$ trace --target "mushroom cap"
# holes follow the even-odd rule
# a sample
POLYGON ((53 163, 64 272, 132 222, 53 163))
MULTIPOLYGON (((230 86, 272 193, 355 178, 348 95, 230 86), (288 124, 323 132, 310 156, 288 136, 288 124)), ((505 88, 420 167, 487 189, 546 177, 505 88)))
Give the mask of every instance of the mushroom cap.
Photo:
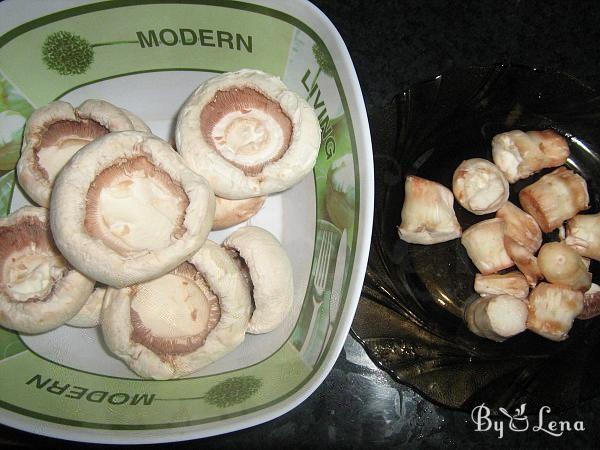
POLYGON ((84 328, 96 327, 100 325, 101 319, 101 313, 104 296, 106 292, 106 287, 99 286, 94 289, 78 313, 73 318, 66 322, 67 325, 84 328))
POLYGON ((211 241, 206 241, 202 248, 191 257, 189 261, 199 273, 208 287, 219 300, 220 316, 218 323, 207 335, 203 345, 188 353, 160 355, 132 339, 133 328, 131 318, 131 291, 134 287, 119 289, 109 288, 105 297, 102 315, 102 330, 105 342, 110 350, 126 362, 128 366, 140 376, 158 379, 178 378, 192 373, 222 357, 237 347, 244 339, 252 307, 248 286, 236 263, 224 249, 211 241))
POLYGON ((140 131, 148 133, 152 133, 152 132, 148 125, 138 116, 132 112, 126 109, 121 107, 121 111, 128 117, 131 122, 133 126, 132 130, 136 131, 140 131))
POLYGON ((206 180, 189 169, 179 155, 164 141, 147 133, 132 131, 125 131, 106 135, 89 144, 75 155, 63 169, 55 182, 50 210, 51 224, 56 244, 68 261, 81 272, 109 286, 122 287, 152 279, 169 272, 187 259, 202 246, 211 228, 215 205, 214 196, 206 180), (118 233, 104 223, 101 207, 102 196, 111 176, 118 180, 113 172, 124 173, 127 179, 114 187, 110 184, 107 199, 118 198, 121 183, 134 185, 131 178, 136 172, 138 162, 142 167, 139 172, 146 176, 145 170, 155 171, 157 181, 148 182, 151 187, 141 193, 151 192, 160 181, 169 184, 175 192, 161 190, 160 194, 171 200, 161 199, 160 207, 182 207, 180 201, 173 206, 173 200, 187 197, 181 223, 171 224, 172 217, 165 217, 155 204, 154 197, 138 202, 140 206, 139 213, 128 210, 129 202, 114 214, 106 205, 118 225, 119 214, 125 215, 123 227, 127 236, 135 236, 136 242, 117 239, 118 233), (159 220, 151 222, 143 219, 144 212, 159 220), (109 179, 103 186, 95 182, 99 176, 109 179), (90 229, 97 233, 105 233, 99 238, 89 233, 90 229), (127 163, 134 167, 129 174, 125 172, 127 163), (88 198, 98 199, 94 206, 88 202, 88 198), (172 229, 163 228, 163 219, 172 229), (132 227, 127 226, 128 221, 133 221, 132 227))
POLYGON ((257 70, 244 69, 236 72, 226 73, 207 80, 192 94, 179 113, 176 128, 176 147, 191 168, 205 177, 219 197, 237 199, 260 196, 285 190, 299 181, 313 169, 318 153, 321 137, 320 126, 314 109, 302 98, 294 92, 290 91, 280 79, 257 70), (240 92, 254 91, 278 106, 291 123, 292 129, 288 147, 279 158, 266 162, 258 173, 249 174, 220 154, 211 140, 204 136, 201 116, 206 106, 211 104, 219 93, 231 91, 236 89, 240 92))
MULTIPOLYGON (((85 140, 110 132, 116 131, 131 130, 136 127, 126 112, 106 101, 89 99, 76 108, 64 101, 55 101, 34 111, 27 121, 24 133, 21 155, 17 165, 17 174, 20 184, 30 197, 38 204, 45 207, 49 207, 52 186, 57 173, 72 154, 77 151, 77 147, 72 145, 69 151, 63 149, 59 155, 48 155, 55 156, 51 174, 40 163, 40 149, 45 143, 44 136, 53 124, 75 122, 88 125, 83 132, 88 135, 85 140)), ((51 133, 54 141, 60 130, 53 129, 51 133)), ((136 118, 138 122, 144 123, 140 119, 136 118)))
POLYGON ((18 210, 6 218, 0 219, 0 325, 18 331, 28 333, 41 333, 58 327, 74 316, 80 310, 92 291, 95 282, 68 266, 54 245, 45 208, 27 206, 18 210))
POLYGON ((267 196, 257 197, 253 197, 241 200, 230 200, 215 196, 216 206, 214 219, 212 229, 214 231, 225 229, 241 223, 249 219, 258 213, 263 206, 267 196))
POLYGON ((270 232, 258 227, 249 226, 239 229, 224 240, 223 246, 238 253, 243 260, 248 269, 252 286, 252 295, 255 307, 247 331, 254 334, 265 333, 273 330, 281 324, 291 309, 293 301, 293 275, 291 263, 287 254, 278 240, 270 232))

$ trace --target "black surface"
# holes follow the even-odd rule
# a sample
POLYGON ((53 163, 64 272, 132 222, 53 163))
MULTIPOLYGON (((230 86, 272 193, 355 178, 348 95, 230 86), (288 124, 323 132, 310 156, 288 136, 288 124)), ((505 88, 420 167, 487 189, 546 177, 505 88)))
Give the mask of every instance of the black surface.
MULTIPOLYGON (((329 17, 345 40, 358 74, 367 106, 371 111, 388 101, 407 84, 430 79, 448 68, 511 62, 567 71, 583 81, 596 86, 600 84, 600 2, 502 0, 468 1, 381 0, 371 1, 345 0, 314 0, 315 4, 329 17)), ((505 447, 541 448, 545 447, 594 448, 600 438, 599 402, 588 402, 560 415, 555 420, 584 420, 586 431, 568 433, 558 438, 542 432, 506 433, 502 440, 493 432, 476 432, 467 414, 449 411, 432 405, 407 388, 392 381, 384 372, 369 366, 349 362, 346 355, 354 352, 353 361, 362 356, 354 341, 350 341, 330 375, 311 397, 296 409, 274 421, 247 430, 199 441, 167 445, 166 448, 316 448, 329 447, 476 448, 505 447)), ((18 448, 86 448, 81 444, 69 444, 3 428, 0 432, 0 447, 12 444, 18 448)))
MULTIPOLYGON (((597 92, 569 76, 515 65, 450 70, 428 82, 418 83, 396 97, 390 105, 373 112, 370 117, 375 160, 376 205, 371 250, 363 294, 352 328, 376 361, 397 379, 415 388, 440 405, 468 412, 484 402, 498 415, 502 407, 511 412, 525 402, 531 412, 547 406, 556 412, 562 412, 600 394, 600 384, 595 377, 600 371, 597 355, 600 350, 600 320, 577 320, 565 341, 557 343, 525 331, 501 344, 482 338, 468 331, 463 321, 465 307, 479 296, 472 290, 476 270, 459 239, 433 245, 408 244, 398 238, 397 227, 401 221, 399 205, 404 203, 404 180, 407 175, 415 175, 451 187, 454 171, 464 159, 476 158, 491 160, 491 140, 494 135, 514 129, 529 130, 552 129, 565 137, 570 149, 567 167, 578 172, 587 182, 590 199, 589 213, 597 213, 600 208, 600 99, 597 92)), ((493 218, 494 214, 476 216, 456 203, 455 212, 463 230, 476 223, 493 218)), ((555 169, 546 169, 510 186, 510 200, 518 206, 518 191, 555 169)), ((589 267, 595 280, 600 279, 598 264, 589 267)), ((544 243, 557 239, 554 234, 544 234, 544 243)))

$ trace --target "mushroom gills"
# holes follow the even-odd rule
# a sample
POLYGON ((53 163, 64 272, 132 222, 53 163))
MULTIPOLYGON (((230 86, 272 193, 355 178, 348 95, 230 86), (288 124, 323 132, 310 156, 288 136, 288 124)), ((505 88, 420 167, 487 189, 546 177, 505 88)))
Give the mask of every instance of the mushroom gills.
POLYGON ((180 185, 176 184, 168 174, 157 167, 144 155, 116 163, 101 171, 87 192, 85 225, 87 232, 100 238, 110 248, 123 255, 129 252, 144 252, 166 247, 185 233, 184 221, 186 209, 189 203, 185 192, 180 185))
POLYGON ((51 124, 42 135, 41 141, 39 147, 35 150, 36 160, 41 171, 49 181, 53 181, 57 174, 73 155, 85 145, 99 137, 109 133, 109 130, 94 120, 84 119, 80 121, 64 120, 57 121, 51 124))
POLYGON ((131 339, 167 359, 171 355, 188 354, 202 346, 211 330, 216 326, 220 318, 220 309, 218 300, 192 265, 187 262, 172 272, 160 278, 130 288, 132 298, 130 308, 132 331, 131 339))
POLYGON ((266 165, 281 158, 289 146, 293 130, 292 123, 279 104, 254 88, 245 87, 217 91, 214 97, 205 107, 200 115, 201 129, 204 137, 223 158, 249 175, 258 175, 266 165))
POLYGON ((482 337, 499 342, 520 333, 526 329, 526 325, 528 310, 526 303, 515 297, 508 295, 499 295, 490 297, 480 297, 468 305, 465 311, 465 320, 470 331, 482 337))
POLYGON ((561 341, 566 339, 571 328, 574 320, 583 310, 583 296, 582 292, 543 282, 534 288, 529 297, 529 313, 527 321, 527 328, 537 334, 554 341, 561 341))
POLYGON ((406 242, 426 245, 449 241, 461 237, 461 228, 456 217, 453 207, 454 198, 452 192, 441 184, 415 176, 407 176, 405 184, 405 197, 401 214, 402 220, 398 230, 400 238, 406 242))

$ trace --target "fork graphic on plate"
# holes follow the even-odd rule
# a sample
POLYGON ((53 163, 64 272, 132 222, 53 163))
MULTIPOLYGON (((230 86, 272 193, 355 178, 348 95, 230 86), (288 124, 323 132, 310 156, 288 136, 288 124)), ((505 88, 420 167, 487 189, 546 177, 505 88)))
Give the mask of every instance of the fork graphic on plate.
POLYGON ((306 362, 310 364, 314 364, 320 353, 325 342, 325 338, 329 324, 329 301, 331 293, 331 284, 332 280, 330 268, 339 244, 339 232, 335 226, 325 221, 319 221, 318 227, 320 240, 317 254, 317 258, 312 280, 313 284, 312 289, 312 314, 305 340, 301 347, 300 352, 306 362))

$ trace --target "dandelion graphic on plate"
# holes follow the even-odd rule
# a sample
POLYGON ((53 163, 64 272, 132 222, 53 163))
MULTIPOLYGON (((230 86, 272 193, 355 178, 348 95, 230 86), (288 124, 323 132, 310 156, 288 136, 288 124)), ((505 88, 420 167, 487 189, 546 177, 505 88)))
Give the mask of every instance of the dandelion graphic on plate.
POLYGON ((235 405, 244 402, 258 392, 262 386, 262 380, 253 376, 241 376, 227 379, 208 390, 208 392, 203 397, 206 402, 212 405, 223 408, 235 405))
POLYGON ((91 65, 94 59, 94 48, 102 46, 132 43, 137 43, 137 41, 117 41, 92 44, 87 40, 76 34, 62 30, 50 34, 46 38, 42 46, 42 59, 49 69, 53 70, 62 75, 73 75, 85 73, 91 65))
POLYGON ((313 84, 316 83, 319 76, 322 72, 331 77, 332 77, 335 71, 335 66, 331 57, 327 50, 322 46, 315 43, 312 48, 313 54, 319 67, 317 72, 315 76, 313 84))

